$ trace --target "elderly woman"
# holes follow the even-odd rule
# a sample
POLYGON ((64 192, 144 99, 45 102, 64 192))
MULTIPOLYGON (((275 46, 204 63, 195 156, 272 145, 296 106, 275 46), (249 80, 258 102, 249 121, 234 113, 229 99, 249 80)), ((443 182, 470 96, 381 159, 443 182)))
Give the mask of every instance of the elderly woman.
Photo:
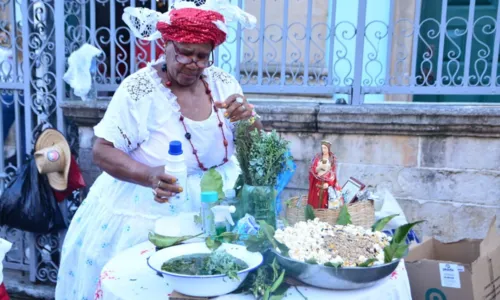
MULTIPOLYGON (((126 78, 116 91, 102 120, 94 129, 97 137, 93 151, 95 163, 104 171, 91 188, 88 196, 75 215, 68 230, 63 246, 58 281, 56 289, 56 299, 93 299, 98 285, 100 272, 105 263, 120 251, 147 240, 147 235, 154 227, 155 221, 164 216, 180 211, 169 202, 169 198, 182 190, 173 177, 165 174, 164 165, 170 141, 177 140, 182 142, 188 171, 187 198, 190 203, 188 211, 200 211, 200 178, 206 170, 215 167, 223 177, 224 188, 232 188, 240 171, 234 155, 233 130, 238 121, 250 119, 255 128, 263 128, 251 105, 247 102, 237 81, 230 75, 213 65, 213 49, 224 42, 226 37, 224 16, 206 6, 198 8, 177 8, 164 15, 144 9, 127 8, 125 19, 138 26, 148 24, 160 33, 165 45, 165 56, 126 78)), ((157 32, 150 32, 145 35, 140 28, 132 28, 135 34, 150 40, 157 32)), ((252 17, 232 6, 229 11, 248 21, 252 17)))

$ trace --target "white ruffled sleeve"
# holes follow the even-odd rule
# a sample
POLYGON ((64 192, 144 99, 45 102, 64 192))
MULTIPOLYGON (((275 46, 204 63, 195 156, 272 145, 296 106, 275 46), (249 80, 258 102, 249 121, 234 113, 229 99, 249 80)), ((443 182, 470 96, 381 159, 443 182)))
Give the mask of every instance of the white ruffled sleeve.
POLYGON ((147 141, 149 137, 148 123, 148 117, 151 104, 151 100, 150 95, 153 91, 153 85, 146 73, 130 75, 118 88, 112 98, 102 120, 94 128, 94 135, 113 143, 114 147, 128 153, 139 147, 143 142, 147 141))

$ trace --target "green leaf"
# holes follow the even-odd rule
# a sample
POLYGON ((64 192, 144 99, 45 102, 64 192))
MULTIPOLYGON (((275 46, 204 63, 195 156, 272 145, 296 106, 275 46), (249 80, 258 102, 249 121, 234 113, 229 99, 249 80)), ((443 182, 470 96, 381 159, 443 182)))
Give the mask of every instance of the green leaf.
POLYGON ((275 281, 271 287, 271 293, 275 292, 278 288, 283 282, 285 274, 285 270, 283 270, 280 275, 278 279, 275 281))
POLYGON ((268 249, 267 248, 267 238, 265 237, 262 238, 254 235, 250 235, 244 242, 246 247, 248 251, 253 252, 263 252, 268 249))
POLYGON ((362 263, 357 265, 359 267, 369 267, 373 265, 373 263, 377 261, 377 259, 373 258, 371 258, 362 263))
POLYGON ((318 262, 314 259, 309 259, 305 261, 306 263, 311 264, 318 264, 318 262))
POLYGON ((274 249, 279 248, 277 242, 274 238, 275 232, 275 230, 271 225, 267 224, 267 222, 261 220, 259 221, 260 229, 258 230, 261 230, 267 238, 270 243, 271 243, 274 249))
POLYGON ((270 298, 270 300, 281 300, 286 297, 286 293, 290 287, 290 285, 285 282, 283 282, 273 293, 273 294, 270 298))
POLYGON ((172 237, 160 235, 152 232, 150 232, 148 236, 149 241, 157 247, 161 249, 177 245, 185 241, 199 236, 203 234, 203 233, 193 236, 188 236, 172 237))
POLYGON ((399 214, 395 214, 388 216, 381 219, 372 225, 372 230, 373 232, 378 231, 382 231, 384 228, 394 217, 399 216, 399 214))
POLYGON ((389 263, 393 261, 393 259, 398 259, 403 257, 406 252, 408 248, 408 245, 404 242, 400 243, 393 243, 383 248, 384 254, 384 261, 385 263, 389 263))
POLYGON ((218 171, 212 168, 204 173, 201 179, 200 186, 201 188, 201 192, 214 191, 218 193, 219 195, 219 199, 224 199, 225 196, 223 192, 223 182, 222 177, 218 171))
POLYGON ((202 223, 202 219, 200 214, 196 214, 198 215, 194 215, 194 221, 196 225, 201 225, 202 223))
POLYGON ((271 288, 267 288, 265 291, 263 298, 263 300, 269 300, 270 298, 270 292, 271 294, 270 289, 271 288))
POLYGON ((305 217, 306 221, 310 220, 314 220, 316 218, 315 215, 314 210, 312 206, 308 204, 305 208, 305 217))
POLYGON ((223 232, 217 237, 227 243, 232 243, 238 240, 239 239, 239 235, 235 233, 231 232, 223 232))
POLYGON ((401 243, 405 241, 409 232, 414 226, 423 222, 425 222, 423 220, 415 222, 406 224, 401 226, 397 228, 392 238, 391 243, 395 243, 397 244, 401 243))
POLYGON ((341 267, 342 263, 336 263, 328 262, 324 264, 324 266, 329 267, 337 268, 341 267))
POLYGON ((345 225, 352 224, 351 217, 348 211, 348 209, 346 205, 343 205, 339 214, 336 225, 345 225))
POLYGON ((211 237, 207 237, 205 240, 205 241, 207 248, 208 248, 213 251, 219 248, 222 244, 222 242, 218 240, 211 237))

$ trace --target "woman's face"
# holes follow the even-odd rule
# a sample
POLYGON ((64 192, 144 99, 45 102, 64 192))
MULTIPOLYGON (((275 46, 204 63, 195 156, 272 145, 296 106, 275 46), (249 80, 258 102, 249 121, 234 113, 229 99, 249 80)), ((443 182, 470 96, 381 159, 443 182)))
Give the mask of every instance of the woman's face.
POLYGON ((320 146, 322 147, 322 152, 324 155, 328 155, 329 154, 329 150, 327 146, 325 145, 320 146))
POLYGON ((184 43, 168 42, 165 49, 167 68, 172 80, 174 80, 179 86, 189 86, 193 84, 197 81, 212 58, 211 55, 213 48, 211 44, 190 44, 184 43))

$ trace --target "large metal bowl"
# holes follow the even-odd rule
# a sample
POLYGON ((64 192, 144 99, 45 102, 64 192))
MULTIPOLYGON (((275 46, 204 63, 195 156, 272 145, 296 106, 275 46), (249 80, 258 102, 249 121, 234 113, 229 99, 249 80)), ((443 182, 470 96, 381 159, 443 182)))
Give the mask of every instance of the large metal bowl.
POLYGON ((304 283, 321 288, 337 290, 348 290, 359 289, 373 286, 387 277, 396 269, 400 261, 399 259, 387 264, 369 267, 341 267, 337 268, 321 265, 302 262, 283 256, 272 249, 276 257, 279 264, 286 270, 286 274, 304 283))

